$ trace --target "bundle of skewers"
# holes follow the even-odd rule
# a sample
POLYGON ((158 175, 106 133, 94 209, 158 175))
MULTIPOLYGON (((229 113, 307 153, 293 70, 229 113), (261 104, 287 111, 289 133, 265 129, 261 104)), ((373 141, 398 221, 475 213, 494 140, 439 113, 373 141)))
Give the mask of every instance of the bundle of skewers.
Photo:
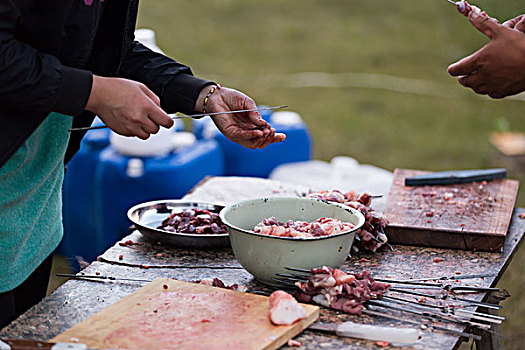
POLYGON ((480 330, 491 332, 491 325, 503 323, 504 317, 481 312, 473 311, 477 306, 489 309, 501 309, 499 305, 477 301, 472 299, 460 297, 457 293, 476 293, 497 291, 497 288, 460 285, 449 283, 451 279, 460 280, 489 277, 489 275, 468 275, 448 277, 434 277, 418 279, 397 280, 384 278, 373 278, 369 272, 365 271, 353 274, 348 274, 340 270, 324 266, 309 270, 286 267, 290 272, 276 276, 275 281, 293 290, 297 299, 306 302, 312 302, 333 309, 356 315, 364 314, 382 317, 417 325, 424 329, 434 330, 475 339, 480 339, 478 335, 464 332, 446 327, 440 324, 451 324, 470 327, 480 330), (397 315, 397 313, 421 316, 421 321, 397 315), (433 290, 438 293, 428 293, 427 290, 433 290))

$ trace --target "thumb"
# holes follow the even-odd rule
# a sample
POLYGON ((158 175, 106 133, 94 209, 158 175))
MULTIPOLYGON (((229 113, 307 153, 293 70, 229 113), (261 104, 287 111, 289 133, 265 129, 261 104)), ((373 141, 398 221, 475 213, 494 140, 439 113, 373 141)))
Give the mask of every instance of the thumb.
POLYGON ((472 74, 478 67, 477 61, 478 53, 473 54, 464 58, 458 62, 451 64, 448 68, 448 73, 452 76, 463 76, 472 74))
POLYGON ((501 26, 498 21, 486 15, 479 14, 474 11, 471 11, 468 18, 472 25, 482 33, 491 39, 497 36, 501 26))

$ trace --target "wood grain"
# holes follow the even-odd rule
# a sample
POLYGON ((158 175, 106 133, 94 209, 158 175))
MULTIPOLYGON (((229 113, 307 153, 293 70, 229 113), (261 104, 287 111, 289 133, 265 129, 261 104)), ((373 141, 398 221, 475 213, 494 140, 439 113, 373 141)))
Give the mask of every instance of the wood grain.
POLYGON ((410 187, 404 186, 404 179, 411 176, 428 173, 423 171, 400 169, 396 169, 391 189, 387 201, 385 212, 385 217, 390 221, 387 230, 387 236, 392 243, 472 250, 499 251, 503 245, 510 222, 519 186, 518 181, 504 179, 487 182, 476 182, 464 184, 426 186, 410 187))
POLYGON ((54 342, 71 342, 72 337, 92 348, 164 349, 277 349, 315 321, 319 315, 319 307, 302 304, 307 314, 307 318, 290 326, 275 326, 268 319, 268 297, 164 278, 159 278, 49 341, 54 342))

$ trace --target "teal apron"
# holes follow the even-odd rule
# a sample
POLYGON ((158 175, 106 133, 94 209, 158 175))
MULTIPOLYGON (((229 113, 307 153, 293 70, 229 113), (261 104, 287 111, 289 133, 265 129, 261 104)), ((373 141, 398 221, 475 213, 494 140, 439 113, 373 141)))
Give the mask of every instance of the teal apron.
POLYGON ((12 290, 18 286, 56 249, 63 235, 62 216, 62 197, 61 192, 64 173, 64 157, 69 139, 69 129, 72 123, 72 117, 52 112, 0 170, 0 293, 12 290))

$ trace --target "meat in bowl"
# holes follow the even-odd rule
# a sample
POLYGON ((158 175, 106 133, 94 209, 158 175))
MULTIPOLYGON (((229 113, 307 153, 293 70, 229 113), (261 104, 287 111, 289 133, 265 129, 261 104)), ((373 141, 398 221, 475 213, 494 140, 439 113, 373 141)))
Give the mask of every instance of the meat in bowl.
POLYGON ((272 217, 263 219, 263 220, 253 228, 255 233, 281 237, 304 238, 310 238, 326 236, 351 230, 356 226, 349 222, 343 222, 340 220, 333 218, 322 217, 311 222, 289 220, 286 223, 280 222, 273 216, 272 217))

